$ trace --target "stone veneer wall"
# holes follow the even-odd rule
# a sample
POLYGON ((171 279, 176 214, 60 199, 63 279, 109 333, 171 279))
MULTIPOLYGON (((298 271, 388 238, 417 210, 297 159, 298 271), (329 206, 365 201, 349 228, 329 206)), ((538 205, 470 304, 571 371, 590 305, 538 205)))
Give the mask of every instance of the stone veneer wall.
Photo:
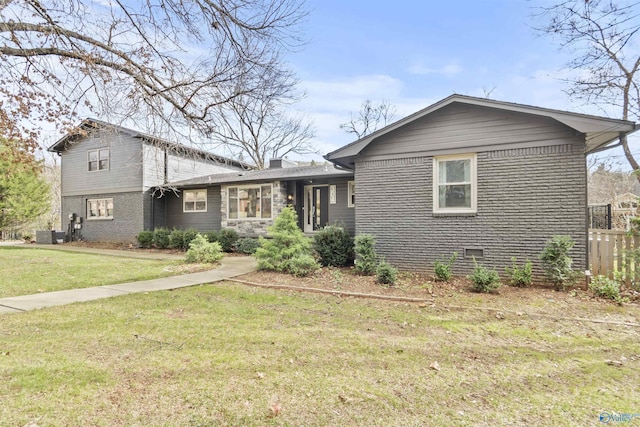
MULTIPOLYGON (((273 221, 279 214, 286 205, 287 201, 287 190, 285 182, 275 181, 270 184, 272 184, 272 219, 250 219, 240 220, 232 219, 230 221, 227 217, 227 207, 228 203, 227 188, 232 187, 244 186, 247 184, 223 186, 221 188, 221 228, 228 228, 236 230, 241 237, 248 237, 263 236, 267 234, 267 227, 273 224, 273 221)), ((265 185, 269 183, 260 183, 254 185, 265 185)))

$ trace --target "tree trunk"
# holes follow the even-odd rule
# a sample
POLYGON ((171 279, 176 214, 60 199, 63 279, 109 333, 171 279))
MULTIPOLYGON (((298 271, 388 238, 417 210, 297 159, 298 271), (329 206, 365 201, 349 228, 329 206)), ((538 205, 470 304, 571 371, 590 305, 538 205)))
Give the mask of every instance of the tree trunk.
POLYGON ((633 170, 633 173, 638 181, 640 183, 640 166, 633 156, 629 148, 626 134, 620 136, 620 142, 623 148, 624 153, 627 160, 633 170))

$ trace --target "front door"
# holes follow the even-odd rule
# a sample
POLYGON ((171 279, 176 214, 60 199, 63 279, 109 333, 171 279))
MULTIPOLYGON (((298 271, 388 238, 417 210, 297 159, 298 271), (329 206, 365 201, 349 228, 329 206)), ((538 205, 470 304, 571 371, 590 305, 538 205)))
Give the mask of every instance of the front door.
POLYGON ((312 232, 325 226, 328 222, 328 186, 305 186, 304 211, 304 232, 312 232))

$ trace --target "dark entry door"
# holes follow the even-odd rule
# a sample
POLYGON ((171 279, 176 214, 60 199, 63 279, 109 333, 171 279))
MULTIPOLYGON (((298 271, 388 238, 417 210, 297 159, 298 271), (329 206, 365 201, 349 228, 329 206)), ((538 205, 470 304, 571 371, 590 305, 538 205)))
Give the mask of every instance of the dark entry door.
POLYGON ((328 221, 328 186, 322 187, 314 187, 314 206, 315 210, 314 221, 314 230, 317 230, 327 225, 328 221))

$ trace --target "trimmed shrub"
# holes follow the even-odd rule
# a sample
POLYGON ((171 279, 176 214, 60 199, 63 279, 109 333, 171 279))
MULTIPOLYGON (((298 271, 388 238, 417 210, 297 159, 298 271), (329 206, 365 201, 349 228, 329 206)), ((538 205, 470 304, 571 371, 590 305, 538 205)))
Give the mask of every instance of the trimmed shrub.
POLYGON ((219 240, 220 233, 216 231, 210 231, 205 234, 205 238, 211 243, 216 242, 220 241, 219 240))
POLYGON ((570 286, 575 282, 576 274, 572 269, 572 259, 568 254, 569 250, 575 245, 570 236, 565 236, 557 235, 548 240, 544 249, 539 257, 542 262, 547 278, 553 283, 558 290, 563 290, 570 286))
POLYGON ((332 266, 339 267, 347 265, 353 261, 354 255, 353 240, 349 234, 344 228, 337 226, 326 226, 314 235, 313 247, 320 257, 319 261, 324 266, 332 266))
POLYGON ((243 254, 250 255, 254 254, 256 250, 260 247, 260 242, 258 239, 250 238, 242 238, 235 243, 234 248, 235 252, 243 254))
POLYGON ((516 256, 511 258, 512 263, 512 267, 506 267, 505 270, 506 274, 510 276, 510 285, 518 287, 524 287, 532 283, 532 262, 527 259, 525 263, 522 267, 516 265, 517 260, 516 256))
POLYGON ((146 231, 142 231, 136 236, 139 246, 142 248, 149 248, 152 246, 153 242, 153 232, 145 230, 146 231))
POLYGON ((153 243, 157 248, 162 249, 167 249, 170 245, 170 231, 165 228, 159 228, 154 231, 153 238, 153 243))
POLYGON ((183 250, 184 246, 184 240, 185 234, 184 230, 177 229, 173 229, 170 234, 169 238, 170 246, 171 248, 183 250))
POLYGON ((386 261, 382 261, 378 266, 376 270, 377 278, 377 282, 381 284, 391 285, 395 284, 397 277, 398 270, 386 261))
POLYGON ((623 301, 620 295, 620 284, 614 280, 608 278, 602 275, 594 276, 589 284, 589 289, 597 295, 601 297, 607 298, 619 302, 623 301))
POLYGON ((218 241, 224 252, 232 252, 235 244, 239 238, 238 232, 233 229, 225 228, 220 231, 218 235, 218 241))
POLYGON ((454 252, 452 256, 448 260, 438 261, 434 262, 434 269, 435 277, 437 281, 447 281, 451 279, 452 275, 451 268, 453 264, 457 257, 457 252, 454 252))
POLYGON ((474 269, 472 274, 467 277, 471 280, 473 291, 486 293, 494 291, 502 285, 497 271, 488 269, 478 264, 474 257, 474 269))
POLYGON ((288 268, 288 272, 293 275, 297 277, 306 277, 320 268, 320 266, 316 260, 313 256, 307 254, 303 254, 293 258, 289 261, 288 268))
POLYGON ((183 247, 181 248, 186 251, 190 248, 190 243, 200 234, 197 230, 193 228, 190 228, 184 231, 183 247))
POLYGON ((368 234, 361 234, 355 237, 355 271, 364 275, 371 275, 375 274, 378 262, 378 258, 375 249, 375 236, 368 234))
POLYGON ((255 255, 258 260, 258 268, 262 270, 269 270, 294 274, 299 276, 309 274, 320 267, 312 256, 311 242, 297 226, 297 215, 293 207, 285 207, 275 220, 273 225, 268 228, 269 239, 260 238, 260 247, 256 250, 255 255))
POLYGON ((213 263, 219 261, 224 255, 221 250, 219 243, 215 242, 214 243, 208 242, 204 236, 198 234, 191 241, 185 257, 187 263, 213 263))

